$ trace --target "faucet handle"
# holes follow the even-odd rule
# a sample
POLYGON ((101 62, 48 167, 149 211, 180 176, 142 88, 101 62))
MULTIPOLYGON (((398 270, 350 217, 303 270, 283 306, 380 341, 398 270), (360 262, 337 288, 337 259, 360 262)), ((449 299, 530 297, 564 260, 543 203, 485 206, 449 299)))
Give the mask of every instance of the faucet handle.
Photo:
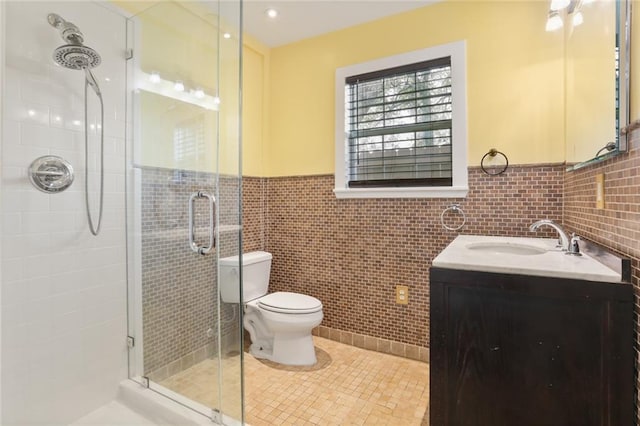
POLYGON ((579 245, 580 237, 578 236, 574 233, 572 233, 568 249, 566 252, 566 254, 581 256, 580 249, 579 245))

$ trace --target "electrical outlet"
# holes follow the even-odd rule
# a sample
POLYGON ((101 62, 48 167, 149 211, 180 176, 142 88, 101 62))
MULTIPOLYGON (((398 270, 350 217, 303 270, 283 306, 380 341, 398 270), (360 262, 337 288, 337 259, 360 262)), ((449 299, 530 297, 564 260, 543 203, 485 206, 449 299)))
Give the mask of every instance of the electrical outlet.
POLYGON ((396 303, 399 304, 408 304, 409 298, 409 290, 408 286, 401 285, 397 285, 396 288, 396 303))

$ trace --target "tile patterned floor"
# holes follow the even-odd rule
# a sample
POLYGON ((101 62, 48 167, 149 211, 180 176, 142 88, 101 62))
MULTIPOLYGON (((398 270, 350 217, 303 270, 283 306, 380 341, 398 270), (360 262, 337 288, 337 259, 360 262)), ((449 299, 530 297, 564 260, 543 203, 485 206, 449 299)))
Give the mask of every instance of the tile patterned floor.
MULTIPOLYGON (((292 425, 428 425, 429 373, 429 364, 362 349, 314 336, 318 363, 312 367, 289 367, 254 358, 245 353, 245 386, 246 422, 253 426, 292 425)), ((205 361, 163 381, 162 385, 209 406, 217 406, 217 391, 214 385, 217 366, 213 359, 205 361)), ((225 359, 224 373, 233 378, 233 369, 239 369, 239 362, 225 359)), ((227 381, 224 394, 238 395, 239 383, 227 381)), ((236 398, 228 397, 223 403, 227 410, 238 410, 236 398)))
POLYGON ((160 382, 159 384, 207 407, 222 407, 223 412, 233 418, 239 419, 241 415, 241 406, 240 359, 239 355, 223 359, 222 364, 223 379, 222 384, 222 401, 219 400, 218 383, 218 359, 207 359, 160 382))

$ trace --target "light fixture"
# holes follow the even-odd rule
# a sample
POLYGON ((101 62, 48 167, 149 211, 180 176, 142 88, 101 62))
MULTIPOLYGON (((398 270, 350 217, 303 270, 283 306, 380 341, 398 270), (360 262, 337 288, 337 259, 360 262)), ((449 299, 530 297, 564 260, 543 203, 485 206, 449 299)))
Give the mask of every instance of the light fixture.
POLYGON ((214 104, 219 105, 221 102, 220 98, 217 96, 216 95, 213 99, 214 104))
POLYGON ((73 119, 72 124, 76 126, 79 126, 83 123, 79 120, 74 120, 73 119))
POLYGON ((569 6, 570 2, 570 0, 551 0, 550 9, 552 11, 557 11, 565 8, 569 6))
POLYGON ((159 73, 155 72, 152 72, 149 76, 149 81, 155 84, 160 82, 161 80, 159 73))
POLYGON ((207 93, 207 89, 190 80, 177 80, 185 77, 176 75, 174 80, 164 79, 156 72, 157 77, 152 78, 151 75, 140 70, 136 77, 135 86, 137 90, 142 90, 169 98, 201 107, 210 110, 217 110, 220 100, 207 93))
POLYGON ((109 77, 105 77, 105 81, 108 82, 112 81, 111 80, 109 77))
POLYGON ((231 38, 231 34, 227 32, 226 31, 223 35, 224 40, 225 39, 229 39, 231 38))
POLYGON ((277 10, 273 8, 270 8, 265 11, 265 12, 268 17, 273 19, 277 17, 278 16, 278 12, 277 10))
POLYGON ((28 109, 28 113, 27 111, 29 117, 34 117, 36 114, 35 110, 30 109, 29 111, 28 109))
POLYGON ((578 11, 574 13, 572 17, 572 23, 574 27, 581 25, 583 22, 584 21, 582 13, 579 11, 578 11))
POLYGON ((562 20, 560 16, 557 11, 553 11, 549 13, 548 21, 547 19, 545 30, 548 32, 554 31, 559 29, 562 28, 563 24, 562 20))

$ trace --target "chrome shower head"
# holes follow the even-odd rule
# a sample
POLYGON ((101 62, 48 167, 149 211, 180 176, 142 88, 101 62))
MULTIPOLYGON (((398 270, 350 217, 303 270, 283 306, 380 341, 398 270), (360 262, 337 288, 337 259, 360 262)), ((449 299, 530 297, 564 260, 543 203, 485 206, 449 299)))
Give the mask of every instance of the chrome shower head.
POLYGON ((53 58, 56 63, 67 68, 77 70, 90 69, 98 66, 101 62, 101 57, 95 50, 89 47, 82 45, 69 44, 56 48, 53 54, 53 58))
POLYGON ((100 55, 93 49, 83 45, 84 39, 83 35, 77 26, 70 22, 65 20, 60 16, 54 13, 50 13, 47 17, 48 23, 58 30, 62 38, 67 44, 57 48, 53 54, 53 58, 56 63, 64 67, 77 70, 90 69, 98 66, 101 62, 100 55))

